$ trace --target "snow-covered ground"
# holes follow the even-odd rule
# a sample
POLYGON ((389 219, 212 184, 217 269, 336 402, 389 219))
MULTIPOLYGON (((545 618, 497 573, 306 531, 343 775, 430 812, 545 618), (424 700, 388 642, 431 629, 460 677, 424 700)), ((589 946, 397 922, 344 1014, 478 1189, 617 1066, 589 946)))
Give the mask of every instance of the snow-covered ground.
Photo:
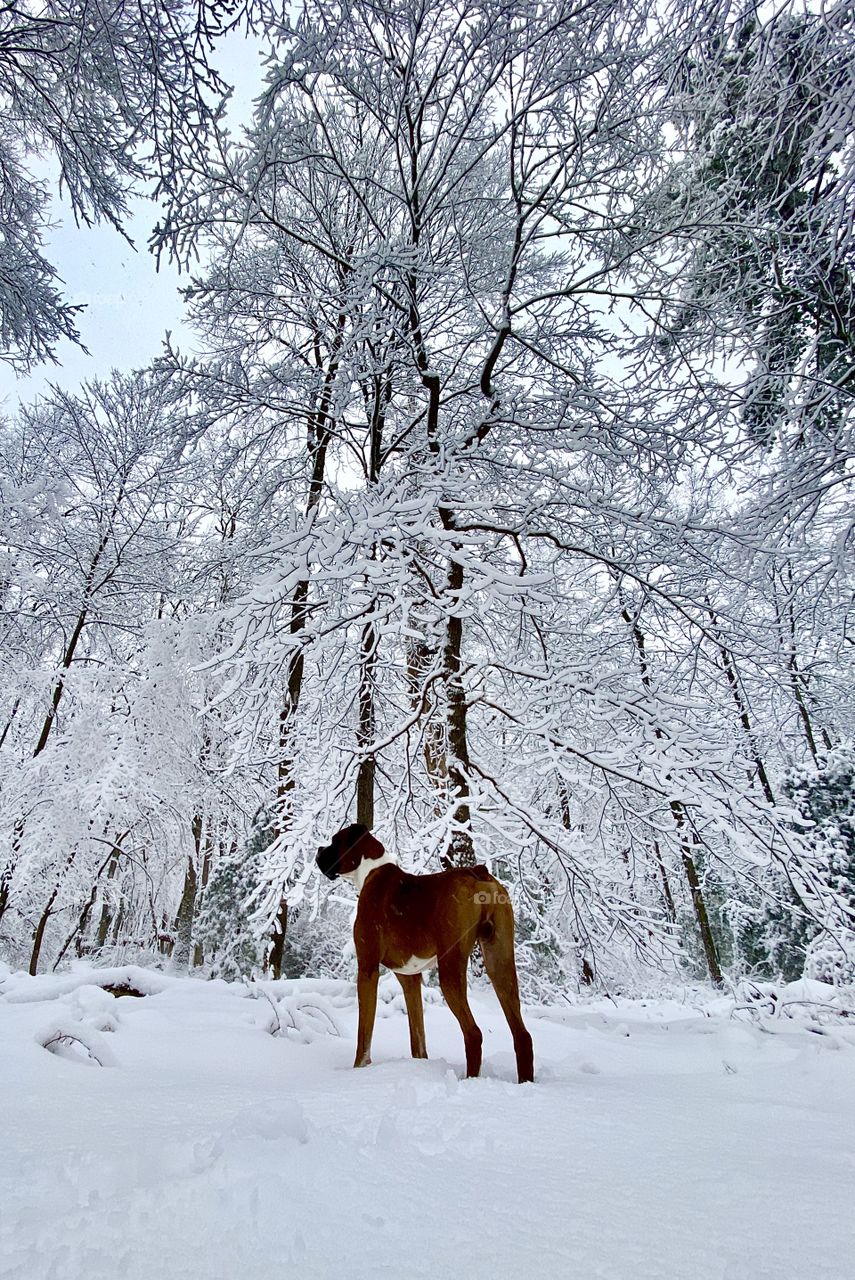
POLYGON ((472 1004, 486 1036, 483 1078, 465 1082, 460 1032, 444 1005, 431 998, 426 1014, 430 1062, 409 1060, 406 1020, 393 980, 385 979, 372 1068, 352 1071, 355 1019, 352 986, 331 982, 265 984, 263 990, 123 969, 119 974, 152 994, 118 999, 94 985, 92 972, 34 979, 21 975, 0 976, 0 1276, 24 1280, 316 1280, 560 1278, 564 1280, 847 1280, 855 1275, 855 1037, 852 1018, 819 1028, 779 1016, 759 1022, 734 1016, 732 1002, 601 1001, 526 1011, 537 1054, 537 1083, 517 1086, 508 1031, 492 995, 475 992, 472 1004))

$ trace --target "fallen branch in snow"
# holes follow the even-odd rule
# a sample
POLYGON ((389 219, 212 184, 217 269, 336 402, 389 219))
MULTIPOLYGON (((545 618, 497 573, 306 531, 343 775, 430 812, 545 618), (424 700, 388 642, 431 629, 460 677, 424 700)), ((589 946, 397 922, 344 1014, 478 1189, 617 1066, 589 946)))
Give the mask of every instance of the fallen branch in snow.
POLYGON ((749 981, 739 984, 734 993, 733 1017, 746 1017, 759 1025, 764 1022, 763 1030, 773 1030, 768 1024, 788 1020, 801 1021, 807 1030, 820 1034, 826 1034, 828 1025, 855 1017, 855 991, 850 987, 838 987, 808 979, 800 979, 794 982, 782 985, 749 981))
POLYGON ((309 1013, 311 1021, 320 1021, 328 1027, 327 1034, 340 1037, 342 1032, 331 1011, 318 1004, 302 999, 297 1006, 287 1002, 281 1002, 285 1007, 285 1011, 291 1019, 291 1026, 298 1031, 302 1031, 302 1027, 298 1025, 297 1014, 309 1013))
POLYGON ((263 985, 246 983, 247 993, 254 999, 264 998, 270 1005, 272 1016, 265 1030, 273 1036, 282 1035, 309 1043, 320 1036, 329 1035, 340 1037, 343 1032, 331 1005, 323 996, 299 992, 290 993, 276 1000, 263 985))
POLYGON ((98 986, 114 995, 131 995, 142 996, 159 994, 175 983, 176 979, 159 972, 132 965, 102 968, 77 965, 72 972, 44 974, 36 976, 20 973, 10 974, 3 983, 0 998, 9 1003, 34 1003, 52 1001, 63 997, 83 986, 98 986))
POLYGON ((67 1024, 58 1024, 44 1031, 35 1037, 38 1044, 52 1054, 74 1061, 86 1063, 91 1061, 101 1067, 111 1067, 117 1064, 110 1049, 96 1033, 82 1027, 76 1026, 72 1029, 67 1024))
POLYGON ((267 1030, 271 1035, 275 1036, 281 1033, 282 1029, 280 1020, 276 1003, 272 998, 269 993, 262 988, 258 987, 254 989, 247 984, 248 990, 253 998, 264 997, 270 1005, 272 1013, 272 1020, 267 1030))
POLYGON ((134 987, 127 982, 103 985, 102 989, 116 998, 126 997, 145 998, 147 993, 134 987))

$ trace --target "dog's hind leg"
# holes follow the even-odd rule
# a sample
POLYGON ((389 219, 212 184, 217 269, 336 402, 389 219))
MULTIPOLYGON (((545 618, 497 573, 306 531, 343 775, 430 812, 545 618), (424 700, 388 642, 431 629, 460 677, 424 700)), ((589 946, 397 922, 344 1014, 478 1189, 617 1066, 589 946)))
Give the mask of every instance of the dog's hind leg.
POLYGON ((370 1064, 371 1043, 375 1018, 379 975, 379 965, 372 968, 359 968, 357 978, 358 1012, 358 1029, 357 1046, 354 1067, 362 1067, 370 1064))
POLYGON ((427 1059, 422 996, 422 977, 420 973, 406 975, 398 972, 397 976, 403 990, 408 1015, 411 1050, 413 1058, 427 1059))
POLYGON ((459 1023, 463 1033, 466 1056, 467 1077, 477 1077, 480 1071, 482 1055, 482 1034, 472 1014, 467 997, 467 975, 468 953, 461 948, 455 948, 439 958, 438 967, 439 982, 446 1002, 459 1023))
POLYGON ((494 921, 496 927, 491 937, 481 939, 481 946, 486 970, 494 987, 512 1034, 520 1083, 531 1082, 534 1078, 533 1042, 521 1016, 519 992, 514 954, 513 919, 508 907, 508 915, 502 918, 497 915, 494 921))

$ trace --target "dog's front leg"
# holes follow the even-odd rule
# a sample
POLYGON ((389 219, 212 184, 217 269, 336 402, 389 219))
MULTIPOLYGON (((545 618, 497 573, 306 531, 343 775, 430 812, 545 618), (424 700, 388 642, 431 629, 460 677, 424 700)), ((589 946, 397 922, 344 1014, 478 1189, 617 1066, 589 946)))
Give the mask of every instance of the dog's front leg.
POLYGON ((370 1064, 371 1042, 375 1018, 379 975, 379 966, 372 968, 359 967, 357 979, 358 1009, 358 1031, 357 1046, 354 1067, 362 1067, 370 1064))

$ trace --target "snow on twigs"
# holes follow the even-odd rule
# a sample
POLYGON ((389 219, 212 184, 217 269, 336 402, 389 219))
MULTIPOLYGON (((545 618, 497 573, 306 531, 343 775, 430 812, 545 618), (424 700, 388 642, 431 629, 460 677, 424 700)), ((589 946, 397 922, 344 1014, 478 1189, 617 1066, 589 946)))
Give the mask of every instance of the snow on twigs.
POLYGON ((278 1035, 307 1044, 322 1036, 330 1035, 339 1037, 345 1034, 344 1024, 339 1010, 352 1005, 353 991, 351 984, 337 983, 267 983, 246 983, 248 995, 268 1006, 264 1022, 265 1029, 272 1035, 278 1035), (283 986, 288 988, 286 995, 278 992, 283 986))
POLYGON ((49 1025, 36 1035, 36 1042, 51 1053, 59 1057, 74 1061, 106 1067, 115 1066, 116 1060, 103 1036, 91 1027, 87 1027, 80 1023, 72 1023, 61 1020, 49 1025))
POLYGON ((732 1000, 733 1016, 752 1019, 768 1031, 797 1023, 808 1030, 823 1032, 832 1027, 851 1030, 855 1041, 855 986, 834 986, 828 983, 804 978, 785 984, 746 980, 736 985, 732 1000))

